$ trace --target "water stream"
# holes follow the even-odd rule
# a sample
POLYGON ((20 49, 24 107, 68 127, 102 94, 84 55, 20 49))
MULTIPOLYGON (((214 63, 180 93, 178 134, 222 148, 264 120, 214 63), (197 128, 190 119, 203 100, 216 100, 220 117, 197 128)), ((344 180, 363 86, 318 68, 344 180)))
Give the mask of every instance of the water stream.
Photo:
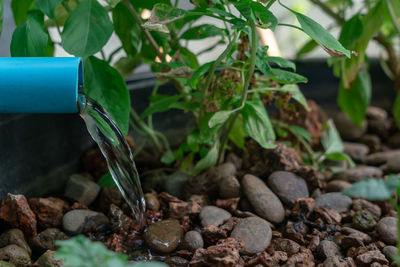
POLYGON ((109 170, 116 184, 132 211, 138 224, 142 229, 145 225, 145 202, 138 173, 134 162, 132 153, 130 148, 118 127, 104 108, 93 100, 83 94, 79 94, 79 105, 80 115, 85 122, 88 130, 93 139, 98 145, 107 162, 109 170))

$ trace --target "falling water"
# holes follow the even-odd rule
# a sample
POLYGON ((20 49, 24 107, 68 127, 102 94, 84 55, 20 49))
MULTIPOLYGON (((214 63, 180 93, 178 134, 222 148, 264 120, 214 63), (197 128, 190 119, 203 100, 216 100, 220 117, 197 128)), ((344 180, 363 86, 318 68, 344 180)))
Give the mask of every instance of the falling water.
POLYGON ((80 115, 85 122, 88 130, 93 139, 98 145, 107 162, 109 170, 117 186, 133 212, 137 222, 143 229, 145 222, 145 202, 138 173, 135 164, 131 150, 121 132, 116 124, 102 106, 83 94, 79 94, 79 103, 80 115))

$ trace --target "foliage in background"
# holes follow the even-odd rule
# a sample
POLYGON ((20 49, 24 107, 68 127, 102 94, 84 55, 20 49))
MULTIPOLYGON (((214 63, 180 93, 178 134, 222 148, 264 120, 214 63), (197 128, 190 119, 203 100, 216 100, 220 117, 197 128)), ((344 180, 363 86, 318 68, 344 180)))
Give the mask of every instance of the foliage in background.
POLYGON ((123 254, 119 254, 109 250, 100 242, 93 242, 85 236, 80 235, 65 241, 58 241, 56 242, 59 247, 56 253, 56 258, 63 260, 65 267, 166 267, 167 265, 157 262, 144 262, 128 263, 128 256, 123 254))
MULTIPOLYGON (((382 55, 380 62, 383 69, 389 78, 393 80, 394 84, 394 89, 397 93, 400 88, 400 50, 398 44, 400 40, 400 1, 392 0, 362 1, 361 8, 355 11, 356 5, 356 1, 350 0, 342 0, 338 1, 330 0, 309 0, 313 3, 318 6, 329 16, 335 21, 336 26, 340 27, 341 31, 339 40, 345 47, 354 51, 357 56, 354 55, 350 58, 330 58, 329 63, 333 69, 334 75, 340 78, 340 83, 338 97, 337 101, 339 105, 357 125, 361 126, 366 114, 366 110, 371 100, 371 79, 368 70, 368 57, 366 53, 367 46, 372 42, 377 42, 386 54, 385 59, 382 55)), ((316 46, 315 40, 309 40, 298 53, 298 58, 313 50, 316 46)), ((396 94, 398 95, 394 103, 393 113, 397 123, 400 127, 400 94, 396 94)))
MULTIPOLYGON (((285 6, 281 1, 223 0, 192 0, 192 7, 189 11, 178 8, 179 0, 140 1, 136 0, 107 0, 105 6, 96 0, 12 0, 11 6, 17 27, 14 32, 10 48, 12 56, 53 56, 55 47, 60 46, 69 53, 84 58, 85 92, 107 110, 126 135, 130 127, 150 140, 164 164, 176 162, 184 169, 197 173, 222 161, 229 141, 244 150, 244 138, 252 138, 264 148, 273 148, 276 134, 265 106, 265 100, 275 93, 289 93, 295 101, 308 108, 305 99, 296 84, 307 82, 306 78, 296 73, 296 65, 284 58, 268 56, 268 48, 259 45, 256 29, 261 28, 275 30, 277 26, 293 27, 305 33, 334 57, 350 57, 351 52, 315 21, 285 6), (152 119, 153 114, 167 111, 171 109, 179 109, 190 113, 194 119, 195 125, 179 148, 173 151, 164 135, 154 130, 152 119), (122 74, 130 74, 140 63, 149 63, 158 80, 153 90, 149 106, 142 114, 138 114, 130 106, 130 99, 122 74), (269 8, 274 4, 279 4, 295 17, 301 26, 281 24, 269 8), (219 44, 225 44, 225 49, 216 59, 200 66, 198 56, 211 50, 219 44), (214 38, 212 45, 195 54, 187 41, 214 38), (120 40, 122 45, 107 56, 102 50, 114 32, 120 40), (158 93, 159 86, 167 82, 172 82, 178 90, 172 96, 158 93), (199 21, 204 16, 219 22, 218 26, 199 21), (54 41, 54 30, 61 36, 61 42, 54 41), (144 14, 151 10, 151 16, 143 18, 144 14)), ((300 131, 292 127, 291 132, 300 131)))

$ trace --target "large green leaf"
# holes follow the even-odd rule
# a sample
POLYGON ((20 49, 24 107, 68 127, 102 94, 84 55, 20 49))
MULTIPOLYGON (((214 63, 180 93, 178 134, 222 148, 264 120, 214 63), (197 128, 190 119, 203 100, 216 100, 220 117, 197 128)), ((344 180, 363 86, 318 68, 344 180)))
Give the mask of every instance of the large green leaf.
POLYGON ((352 84, 350 89, 345 89, 342 83, 339 89, 338 99, 338 103, 344 112, 346 112, 356 125, 360 126, 365 118, 366 114, 367 107, 369 106, 371 98, 371 81, 369 73, 364 71, 358 73, 357 78, 352 84))
POLYGON ((208 24, 204 24, 202 25, 201 25, 189 28, 187 31, 182 34, 181 39, 190 40, 195 40, 202 39, 215 36, 222 36, 223 34, 223 30, 213 25, 208 24))
POLYGON ((260 3, 255 1, 249 0, 241 0, 233 3, 243 17, 249 22, 254 23, 258 26, 262 28, 269 28, 272 30, 274 30, 277 24, 277 18, 269 11, 267 7, 264 6, 260 3))
POLYGON ((389 175, 388 179, 376 178, 371 178, 365 179, 356 183, 342 191, 343 194, 353 197, 360 197, 372 201, 376 201, 387 200, 391 198, 396 189, 398 185, 399 179, 397 175, 389 175))
POLYGON ((237 111, 237 109, 233 110, 229 110, 217 111, 210 119, 208 123, 208 126, 211 128, 217 125, 219 125, 225 123, 233 113, 237 111))
POLYGON ((111 67, 108 63, 93 56, 90 56, 84 60, 84 65, 85 91, 87 95, 96 101, 105 108, 117 124, 124 135, 127 135, 129 127, 130 99, 128 90, 127 89, 125 81, 118 71, 111 67))
POLYGON ((342 141, 333 121, 330 118, 325 124, 323 134, 322 132, 321 142, 324 148, 326 154, 328 154, 336 152, 342 152, 344 148, 342 141))
MULTIPOLYGON (((358 39, 352 38, 351 44, 348 48, 357 52, 358 56, 354 57, 354 56, 350 59, 344 59, 336 63, 336 65, 341 71, 342 85, 343 83, 344 88, 349 89, 357 77, 357 74, 363 65, 365 59, 366 49, 370 41, 379 31, 384 20, 383 18, 385 13, 385 7, 381 1, 377 1, 375 7, 371 9, 368 13, 361 18, 362 26, 361 28, 349 24, 347 28, 343 28, 340 39, 345 39, 349 36, 358 36, 360 31, 362 32, 361 36, 358 39)), ((352 22, 355 24, 359 24, 356 19, 352 22)))
POLYGON ((134 18, 124 3, 120 2, 112 11, 113 16, 114 28, 116 33, 120 39, 123 47, 125 51, 129 56, 133 56, 137 54, 138 48, 141 40, 140 36, 141 32, 140 26, 136 22, 134 18))
POLYGON ((77 56, 86 57, 94 54, 102 49, 109 39, 113 31, 113 26, 105 9, 95 0, 83 0, 74 11, 71 12, 65 24, 64 29, 61 35, 62 37, 62 47, 69 53, 77 56))
POLYGON ((35 4, 37 8, 45 14, 50 18, 53 19, 54 17, 54 11, 58 5, 60 5, 63 0, 37 0, 36 4, 35 4))
POLYGON ((33 2, 34 4, 35 0, 12 0, 11 3, 11 7, 14 18, 14 20, 17 26, 20 26, 25 20, 28 16, 28 12, 33 6, 33 2))
POLYGON ((245 150, 245 138, 249 135, 245 132, 243 122, 243 118, 241 114, 237 117, 237 118, 234 124, 230 133, 229 138, 235 145, 241 149, 245 150))
POLYGON ((326 30, 319 24, 310 18, 306 16, 295 11, 291 10, 295 15, 301 26, 302 30, 314 40, 321 45, 326 47, 326 48, 342 54, 350 58, 350 51, 343 47, 341 43, 326 30))
POLYGON ((363 31, 363 25, 362 23, 360 14, 356 14, 349 20, 343 25, 339 39, 340 42, 344 45, 348 47, 354 47, 354 44, 362 37, 363 31))
POLYGON ((46 55, 46 49, 48 40, 48 36, 44 30, 43 21, 44 20, 43 15, 38 11, 31 11, 27 19, 21 26, 17 27, 13 34, 11 44, 10 46, 11 56, 16 57, 38 57, 46 55))
POLYGON ((247 134, 256 141, 264 148, 272 148, 276 146, 270 142, 275 140, 275 134, 271 123, 269 117, 263 104, 259 99, 250 101, 246 101, 245 105, 241 111, 243 118, 244 128, 247 134))
POLYGON ((208 152, 204 158, 203 158, 196 164, 194 168, 194 172, 197 173, 205 169, 215 166, 217 162, 218 158, 218 142, 215 142, 213 146, 208 152))

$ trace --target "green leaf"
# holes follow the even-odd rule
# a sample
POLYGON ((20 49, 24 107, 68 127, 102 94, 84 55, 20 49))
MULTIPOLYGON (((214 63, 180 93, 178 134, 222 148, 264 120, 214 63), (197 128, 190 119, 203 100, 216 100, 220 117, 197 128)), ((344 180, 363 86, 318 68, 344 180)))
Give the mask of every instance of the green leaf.
POLYGON ((169 110, 171 106, 184 96, 182 95, 171 95, 173 96, 165 95, 155 95, 157 96, 152 96, 149 107, 141 114, 141 119, 145 118, 150 115, 159 112, 163 112, 169 110))
POLYGON ((312 141, 312 138, 310 134, 303 128, 299 126, 295 125, 290 125, 289 127, 291 131, 296 133, 296 134, 300 136, 307 141, 310 142, 312 141))
POLYGON ((158 3, 154 5, 152 10, 152 14, 149 20, 151 23, 155 23, 168 21, 183 17, 183 16, 188 12, 182 9, 178 8, 177 8, 167 4, 162 3, 158 3))
POLYGON ((169 5, 170 5, 170 0, 144 0, 146 1, 140 0, 130 0, 131 3, 136 9, 141 8, 145 8, 151 10, 155 5, 159 3, 163 3, 169 5))
POLYGON ((142 58, 139 56, 141 55, 136 55, 136 56, 132 58, 130 57, 121 57, 114 65, 114 66, 123 76, 127 76, 131 74, 132 74, 133 70, 141 64, 142 64, 142 58))
POLYGON ((54 19, 54 11, 58 5, 60 5, 63 0, 37 0, 36 4, 35 4, 37 8, 49 17, 49 18, 54 19))
POLYGON ((120 39, 123 47, 128 56, 133 56, 137 54, 139 45, 141 40, 140 36, 141 32, 140 26, 136 22, 134 18, 124 3, 120 2, 112 11, 114 27, 116 33, 120 39))
POLYGON ((269 28, 272 30, 274 30, 277 24, 277 18, 264 6, 258 2, 247 0, 242 0, 233 3, 243 17, 249 22, 254 23, 258 26, 262 28, 269 28))
POLYGON ((400 129, 400 93, 397 93, 397 95, 395 101, 393 105, 393 115, 395 119, 397 125, 400 129))
POLYGON ((296 65, 292 62, 288 60, 281 57, 272 57, 268 56, 264 58, 269 62, 272 62, 276 64, 280 67, 285 68, 289 68, 293 70, 294 71, 296 71, 296 65))
POLYGON ((362 23, 360 14, 356 14, 349 20, 343 25, 339 39, 340 42, 344 45, 348 47, 354 47, 355 43, 362 37, 363 31, 363 23, 362 23))
POLYGON ((351 168, 355 167, 355 164, 351 158, 346 154, 342 152, 331 152, 333 153, 325 154, 326 159, 328 159, 338 161, 347 161, 349 165, 348 167, 351 168))
POLYGON ((125 81, 118 71, 110 66, 107 62, 99 59, 93 56, 90 56, 84 60, 84 74, 85 90, 86 94, 105 108, 119 127, 123 135, 126 136, 128 132, 129 128, 130 98, 128 90, 125 81))
POLYGON ((247 101, 245 105, 241 111, 243 118, 244 128, 247 134, 256 141, 264 148, 273 148, 276 146, 270 142, 275 140, 275 134, 267 113, 265 108, 262 102, 258 99, 259 100, 247 101))
POLYGON ((205 24, 197 26, 188 29, 187 31, 182 34, 181 39, 190 40, 195 40, 202 39, 215 36, 223 35, 223 30, 213 25, 208 24, 205 24))
POLYGON ((338 132, 332 120, 330 118, 325 124, 323 134, 322 132, 321 142, 324 148, 325 152, 325 154, 329 154, 335 152, 343 152, 344 147, 342 141, 338 132))
POLYGON ((387 200, 391 198, 399 183, 397 175, 390 175, 386 180, 381 178, 368 178, 358 182, 349 187, 342 191, 342 193, 351 197, 358 197, 366 199, 370 201, 376 201, 387 200))
POLYGON ((318 43, 312 39, 305 43, 301 49, 297 52, 296 59, 299 59, 313 50, 317 47, 318 47, 318 43))
POLYGON ((371 99, 371 81, 369 73, 367 71, 363 71, 358 73, 357 78, 352 84, 350 89, 345 89, 343 84, 340 85, 337 102, 342 109, 352 120, 355 124, 361 127, 366 115, 366 111, 370 103, 371 99))
POLYGON ((208 123, 208 126, 211 128, 218 125, 225 123, 233 113, 237 112, 237 108, 233 110, 223 111, 219 111, 215 112, 213 116, 210 119, 208 123))
POLYGON ((46 55, 46 50, 48 39, 48 34, 44 31, 43 20, 44 20, 43 15, 38 11, 31 11, 26 21, 20 26, 16 28, 12 36, 11 44, 10 46, 11 56, 16 57, 42 57, 46 55))
POLYGON ((290 9, 288 9, 294 13, 301 26, 302 30, 314 40, 318 43, 324 46, 329 49, 342 54, 349 58, 351 58, 350 51, 344 48, 341 43, 319 24, 310 18, 304 15, 290 9))
POLYGON ((106 1, 111 8, 115 8, 121 1, 122 0, 106 0, 106 1))
POLYGON ((238 147, 243 150, 245 150, 245 138, 248 137, 248 136, 245 130, 244 129, 243 118, 241 114, 237 117, 237 118, 233 126, 229 136, 230 140, 238 147))
POLYGON ((110 172, 108 172, 102 176, 97 183, 98 183, 99 186, 103 188, 108 187, 115 187, 116 185, 114 181, 110 172))
POLYGON ((113 31, 113 25, 110 20, 106 10, 95 0, 83 0, 74 11, 71 12, 65 24, 63 31, 61 35, 62 39, 62 46, 67 52, 76 56, 86 57, 94 54, 102 49, 109 39, 113 31))
POLYGON ((196 88, 197 83, 200 77, 206 73, 211 67, 214 63, 216 61, 212 61, 204 64, 194 72, 190 80, 189 79, 189 84, 192 88, 196 88))
POLYGON ((11 3, 11 7, 14 18, 14 20, 16 24, 16 26, 21 26, 22 22, 23 24, 24 22, 28 16, 28 12, 33 6, 33 2, 34 4, 35 0, 12 0, 11 3))
POLYGON ((295 65, 291 62, 287 60, 282 59, 275 57, 269 57, 267 53, 268 47, 258 47, 256 55, 256 66, 260 71, 274 80, 281 83, 286 83, 290 84, 294 83, 307 82, 307 78, 301 75, 288 71, 280 69, 270 67, 269 62, 273 62, 277 64, 282 67, 295 69, 295 65))
POLYGON ((218 157, 218 142, 215 142, 212 148, 208 151, 207 155, 203 158, 196 164, 194 168, 194 172, 197 173, 201 172, 201 171, 214 166, 216 165, 218 157))

